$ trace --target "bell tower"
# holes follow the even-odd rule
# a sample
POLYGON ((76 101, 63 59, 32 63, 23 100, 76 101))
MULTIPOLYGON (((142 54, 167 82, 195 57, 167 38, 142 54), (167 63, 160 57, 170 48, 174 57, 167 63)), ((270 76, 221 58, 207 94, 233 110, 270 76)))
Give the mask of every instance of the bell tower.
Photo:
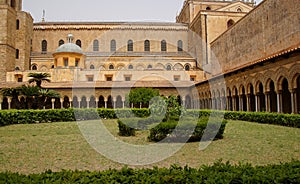
MULTIPOLYGON (((11 72, 15 70, 15 69, 19 69, 24 70, 24 67, 16 65, 20 65, 16 63, 24 62, 24 55, 28 55, 28 53, 25 53, 25 45, 28 45, 30 47, 29 41, 25 41, 23 37, 26 37, 29 32, 27 31, 33 28, 29 27, 33 22, 32 17, 27 13, 22 11, 22 0, 0 0, 0 18, 1 16, 0 23, 0 82, 6 82, 6 72, 11 72)), ((29 61, 29 55, 28 57, 28 63, 29 61)))

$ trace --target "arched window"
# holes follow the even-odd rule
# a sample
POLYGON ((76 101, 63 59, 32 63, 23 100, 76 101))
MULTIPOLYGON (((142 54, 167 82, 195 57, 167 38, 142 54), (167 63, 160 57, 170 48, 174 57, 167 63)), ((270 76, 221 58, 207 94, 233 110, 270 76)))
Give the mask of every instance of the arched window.
POLYGON ((95 69, 94 65, 90 65, 90 69, 95 69))
POLYGON ((42 52, 44 55, 47 51, 47 42, 48 41, 44 40, 42 42, 42 52))
POLYGON ((99 51, 99 41, 98 40, 94 40, 93 43, 93 51, 99 51))
POLYGON ((183 51, 183 44, 182 40, 178 40, 177 45, 177 50, 179 51, 183 51))
POLYGON ((16 49, 16 57, 15 55, 16 59, 19 59, 19 49, 16 49))
POLYGON ((150 51, 150 41, 149 40, 145 40, 144 43, 144 51, 150 51))
POLYGON ((207 9, 208 11, 212 9, 210 7, 206 7, 206 11, 207 9))
POLYGON ((51 68, 54 68, 56 66, 52 65, 51 68))
POLYGON ((231 18, 227 23, 227 28, 229 28, 235 24, 235 23, 231 18))
POLYGON ((165 40, 162 40, 161 43, 161 51, 167 51, 167 44, 165 40))
POLYGON ((241 8, 237 8, 237 12, 242 12, 242 9, 241 8))
POLYGON ((76 40, 76 45, 80 46, 78 47, 82 47, 82 45, 81 40, 77 39, 79 40, 76 40))
POLYGON ((129 65, 128 68, 129 69, 133 69, 133 65, 129 65))
POLYGON ((110 46, 110 50, 111 52, 115 52, 116 50, 116 42, 113 38, 113 40, 111 40, 110 46))
POLYGON ((188 71, 190 70, 190 65, 187 64, 185 67, 185 70, 188 71))
POLYGON ((63 45, 64 44, 64 40, 60 39, 62 40, 59 40, 59 46, 63 45))
POLYGON ((170 71, 171 69, 171 65, 167 65, 166 70, 170 71))
POLYGON ((32 70, 37 70, 37 66, 35 65, 33 65, 32 68, 32 70))
POLYGON ((15 70, 18 71, 21 69, 18 67, 16 67, 15 70))
POLYGON ((20 22, 18 18, 16 21, 16 29, 19 30, 20 26, 20 22))
POLYGON ((149 66, 146 68, 151 69, 153 68, 152 65, 147 65, 149 66))
POLYGON ((114 67, 111 63, 111 65, 109 65, 109 69, 112 70, 114 69, 114 67))
POLYGON ((127 51, 133 51, 133 41, 132 40, 128 40, 127 47, 127 51))

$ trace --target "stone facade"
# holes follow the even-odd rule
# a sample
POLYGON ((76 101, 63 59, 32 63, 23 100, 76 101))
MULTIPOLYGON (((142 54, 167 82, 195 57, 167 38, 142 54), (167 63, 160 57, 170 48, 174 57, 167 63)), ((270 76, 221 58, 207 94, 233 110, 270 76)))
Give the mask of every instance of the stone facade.
MULTIPOLYGON (((292 113, 298 113, 300 109, 300 60, 299 55, 300 41, 300 6, 298 0, 281 1, 275 0, 266 0, 256 7, 253 0, 186 0, 180 13, 176 18, 176 23, 80 22, 47 22, 33 23, 31 16, 27 13, 21 11, 21 1, 8 1, 1 0, 0 13, 4 18, 0 21, 0 52, 1 56, 0 65, 0 75, 1 87, 17 86, 23 84, 28 80, 27 75, 31 72, 46 72, 51 74, 51 83, 42 85, 48 88, 57 90, 61 95, 61 99, 55 99, 49 107, 66 108, 71 106, 88 108, 93 107, 120 108, 124 107, 125 97, 131 88, 142 87, 152 87, 160 90, 160 94, 165 96, 178 95, 187 108, 205 108, 247 111, 262 111, 292 113), (71 44, 80 46, 80 52, 58 52, 59 45, 64 45, 68 42, 67 35, 72 34, 74 38, 71 44), (19 23, 19 29, 15 28, 17 19, 19 23), (16 60, 16 49, 20 50, 16 60)), ((10 107, 11 98, 3 98, 2 108, 10 107)))

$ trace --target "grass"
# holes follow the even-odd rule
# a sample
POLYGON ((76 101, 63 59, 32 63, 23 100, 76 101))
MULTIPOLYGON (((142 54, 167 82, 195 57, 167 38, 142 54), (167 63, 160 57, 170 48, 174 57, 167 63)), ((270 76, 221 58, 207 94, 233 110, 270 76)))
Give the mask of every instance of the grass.
MULTIPOLYGON (((75 122, 64 122, 62 123, 17 125, 0 127, 0 172, 9 171, 23 173, 39 173, 49 169, 55 171, 59 171, 63 169, 80 170, 103 170, 111 168, 122 168, 124 165, 112 161, 97 153, 85 140, 75 122)), ((269 125, 260 124, 238 121, 229 121, 225 130, 224 139, 212 142, 205 150, 199 151, 199 142, 185 144, 182 149, 172 156, 161 162, 143 167, 153 167, 151 166, 167 167, 173 164, 188 165, 192 167, 198 167, 203 164, 211 164, 220 159, 234 163, 243 162, 255 165, 278 164, 281 162, 288 162, 293 159, 300 160, 300 129, 269 125)), ((115 136, 125 142, 136 144, 148 144, 147 139, 148 131, 138 132, 136 137, 118 137, 117 120, 105 120, 104 123, 109 131, 115 136)))

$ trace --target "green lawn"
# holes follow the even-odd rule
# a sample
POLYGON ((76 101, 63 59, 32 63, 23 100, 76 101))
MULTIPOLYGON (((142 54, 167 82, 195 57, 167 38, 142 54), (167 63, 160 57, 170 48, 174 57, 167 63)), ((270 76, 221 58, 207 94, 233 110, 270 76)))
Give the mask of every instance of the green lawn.
MULTIPOLYGON (((90 147, 81 134, 76 122, 66 122, 62 123, 40 124, 15 125, 0 128, 0 172, 7 171, 26 173, 39 173, 49 169, 55 171, 59 171, 63 169, 80 170, 102 170, 112 168, 122 168, 124 165, 111 161, 98 153, 90 147)), ((268 125, 237 121, 229 121, 225 129, 224 139, 215 141, 205 150, 199 152, 199 142, 191 143, 186 144, 181 150, 171 157, 158 163, 143 167, 151 167, 155 165, 161 167, 167 167, 173 164, 188 165, 192 167, 197 167, 203 164, 211 164, 220 159, 234 163, 242 162, 257 165, 274 164, 272 163, 288 162, 294 159, 300 160, 300 129, 268 125)), ((117 120, 104 120, 105 124, 112 134, 124 141, 136 144, 147 144, 147 132, 138 132, 136 137, 119 137, 117 134, 117 120)))

